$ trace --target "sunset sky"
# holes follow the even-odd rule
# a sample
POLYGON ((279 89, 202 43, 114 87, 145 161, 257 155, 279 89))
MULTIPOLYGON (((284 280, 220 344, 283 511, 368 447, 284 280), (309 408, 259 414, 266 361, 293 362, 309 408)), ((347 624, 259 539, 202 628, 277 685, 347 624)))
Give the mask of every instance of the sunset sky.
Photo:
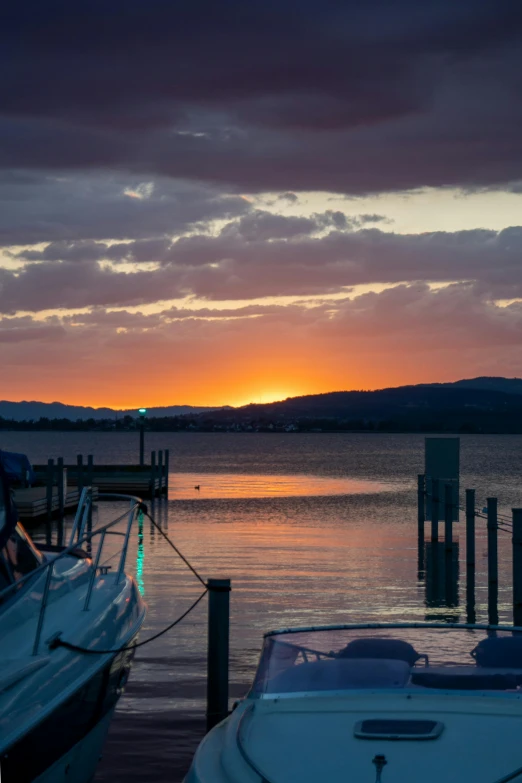
POLYGON ((299 4, 288 0, 76 0, 70 3, 29 0, 12 6, 0 28, 0 322, 1 399, 32 399, 121 408, 172 404, 235 405, 332 390, 361 389, 489 375, 522 376, 522 4, 517 0, 303 0, 299 4))

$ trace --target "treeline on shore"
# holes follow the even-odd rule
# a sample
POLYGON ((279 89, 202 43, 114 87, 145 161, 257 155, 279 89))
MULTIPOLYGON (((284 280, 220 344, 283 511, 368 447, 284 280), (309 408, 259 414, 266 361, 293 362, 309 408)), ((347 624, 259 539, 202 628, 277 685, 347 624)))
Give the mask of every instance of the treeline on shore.
MULTIPOLYGON (((236 415, 229 411, 227 416, 207 414, 146 418, 145 431, 158 432, 278 432, 282 433, 311 432, 452 432, 486 434, 513 434, 522 433, 522 409, 519 416, 493 411, 468 411, 464 415, 459 411, 419 412, 379 419, 375 418, 319 417, 306 416, 291 418, 282 417, 248 416, 238 411, 236 415)), ((72 420, 65 418, 52 419, 43 417, 37 420, 19 421, 0 417, 0 431, 34 431, 121 432, 136 431, 139 427, 139 419, 126 415, 116 419, 82 419, 72 420)))

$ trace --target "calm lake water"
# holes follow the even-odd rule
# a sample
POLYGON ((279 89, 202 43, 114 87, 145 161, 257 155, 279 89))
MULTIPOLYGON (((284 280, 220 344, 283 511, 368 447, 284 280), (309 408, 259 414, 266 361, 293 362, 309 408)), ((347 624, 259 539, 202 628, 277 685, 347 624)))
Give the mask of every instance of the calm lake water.
MULTIPOLYGON (((430 573, 419 575, 416 530, 416 475, 423 471, 424 437, 419 435, 329 434, 165 434, 147 434, 147 449, 171 449, 171 487, 169 500, 154 503, 154 517, 204 577, 231 577, 233 588, 231 600, 231 699, 244 693, 253 675, 264 630, 285 626, 366 621, 437 620, 466 621, 466 601, 463 532, 450 602, 430 573)), ((181 781, 204 729, 206 630, 206 600, 170 633, 138 651, 129 686, 119 706, 96 781, 181 781)), ((160 630, 186 609, 200 593, 200 585, 146 519, 140 534, 136 529, 128 561, 150 607, 141 640, 160 630)), ((462 436, 461 441, 461 486, 477 489, 477 507, 485 505, 487 496, 497 496, 502 515, 522 504, 522 436, 462 436)), ((137 462, 138 439, 135 433, 7 433, 0 433, 0 448, 26 452, 34 463, 60 456, 74 462, 78 453, 94 455, 95 462, 114 463, 137 462)), ((477 622, 487 621, 485 520, 477 520, 477 622)), ((509 536, 500 534, 500 620, 511 622, 509 536)), ((102 504, 98 519, 108 520, 118 507, 102 504)))

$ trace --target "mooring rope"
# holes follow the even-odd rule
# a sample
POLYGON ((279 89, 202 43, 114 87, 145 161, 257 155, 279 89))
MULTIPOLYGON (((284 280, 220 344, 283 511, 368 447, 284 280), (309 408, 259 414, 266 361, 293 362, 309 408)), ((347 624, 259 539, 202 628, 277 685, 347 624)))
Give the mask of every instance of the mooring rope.
POLYGON ((192 565, 149 513, 147 508, 143 505, 141 509, 143 512, 180 558, 205 588, 204 590, 188 609, 175 620, 166 627, 157 633, 141 642, 113 649, 93 649, 80 646, 62 639, 58 636, 51 640, 48 645, 49 649, 53 650, 59 647, 63 647, 73 651, 89 654, 116 654, 141 647, 159 638, 176 626, 192 612, 208 592, 208 586, 204 580, 192 565))

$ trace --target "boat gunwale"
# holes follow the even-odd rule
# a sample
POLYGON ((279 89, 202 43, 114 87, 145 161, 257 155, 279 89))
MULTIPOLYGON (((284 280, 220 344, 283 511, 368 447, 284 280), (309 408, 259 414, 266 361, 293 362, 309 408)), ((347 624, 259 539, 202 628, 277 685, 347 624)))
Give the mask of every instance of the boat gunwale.
POLYGON ((466 631, 474 630, 487 631, 518 632, 522 634, 522 626, 508 625, 475 624, 459 623, 406 622, 393 623, 363 623, 341 624, 314 626, 305 626, 282 628, 268 631, 263 634, 264 639, 279 635, 329 631, 356 630, 405 629, 438 629, 466 631))

